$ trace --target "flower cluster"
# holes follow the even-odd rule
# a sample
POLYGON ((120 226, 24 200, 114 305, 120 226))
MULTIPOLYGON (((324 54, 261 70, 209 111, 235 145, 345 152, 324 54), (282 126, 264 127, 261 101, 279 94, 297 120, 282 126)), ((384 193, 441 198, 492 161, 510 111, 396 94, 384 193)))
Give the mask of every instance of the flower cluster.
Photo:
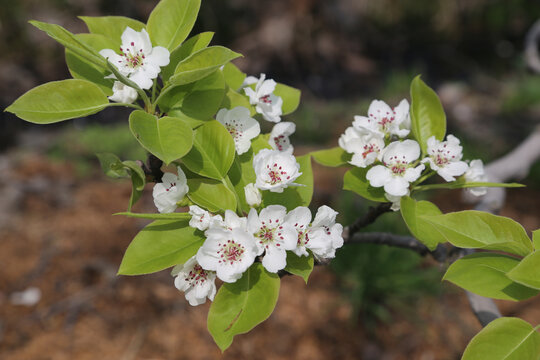
MULTIPOLYGON (((352 126, 346 129, 339 139, 339 146, 347 152, 353 154, 349 164, 363 168, 370 167, 366 174, 366 178, 372 187, 383 187, 388 200, 394 203, 393 209, 398 211, 400 198, 410 193, 410 185, 420 179, 424 170, 426 178, 435 172, 447 182, 455 181, 457 177, 465 175, 465 181, 485 181, 481 160, 473 160, 470 166, 462 160, 462 148, 458 139, 452 135, 448 135, 446 141, 439 141, 433 136, 427 140, 427 156, 421 160, 421 150, 419 145, 415 140, 406 138, 410 133, 411 124, 409 110, 409 103, 404 99, 394 109, 381 100, 374 100, 370 105, 367 116, 355 116, 352 126)), ((486 191, 481 188, 476 188, 472 193, 476 195, 481 195, 486 191)))
POLYGON ((306 207, 299 207, 287 213, 286 208, 280 205, 269 205, 259 212, 252 208, 247 217, 240 217, 230 210, 226 210, 224 216, 212 214, 193 204, 189 212, 192 216, 189 225, 204 232, 206 239, 196 255, 184 264, 175 267, 172 273, 175 277, 175 286, 183 292, 191 305, 198 305, 205 302, 206 298, 213 300, 216 291, 215 282, 216 277, 225 282, 232 283, 241 278, 243 273, 259 258, 266 271, 275 273, 286 268, 287 262, 287 251, 291 251, 298 256, 309 256, 309 250, 318 259, 326 259, 335 257, 335 251, 343 245, 342 225, 335 222, 337 212, 324 205, 319 208, 313 222, 310 210, 306 207))

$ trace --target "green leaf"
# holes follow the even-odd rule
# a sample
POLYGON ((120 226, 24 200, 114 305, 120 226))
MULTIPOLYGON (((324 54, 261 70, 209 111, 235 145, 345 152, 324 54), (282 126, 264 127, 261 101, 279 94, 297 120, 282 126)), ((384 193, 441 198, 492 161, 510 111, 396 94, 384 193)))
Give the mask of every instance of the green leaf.
POLYGON ((491 187, 514 188, 525 187, 525 185, 517 183, 503 183, 481 182, 466 182, 463 180, 456 180, 458 181, 447 183, 434 184, 415 186, 413 191, 422 191, 438 189, 459 189, 464 188, 487 187, 491 187))
POLYGON ((121 36, 128 26, 129 27, 138 32, 145 28, 145 24, 137 20, 121 16, 108 16, 98 17, 78 16, 87 25, 88 29, 91 34, 101 35, 113 42, 113 47, 107 47, 110 49, 117 50, 121 45, 121 36))
POLYGON ((175 70, 174 75, 169 80, 172 85, 184 85, 201 79, 211 74, 230 61, 243 55, 221 46, 211 46, 194 53, 179 63, 175 70))
POLYGON ((540 251, 535 251, 527 256, 515 267, 511 271, 506 274, 508 278, 516 282, 528 287, 540 290, 540 251))
POLYGON ((232 109, 238 106, 242 106, 249 109, 251 116, 255 115, 256 111, 254 107, 250 104, 249 99, 245 96, 233 90, 228 86, 220 108, 232 109))
POLYGON ((193 147, 189 153, 183 158, 183 162, 188 169, 193 172, 203 176, 222 181, 228 172, 234 159, 235 151, 234 141, 224 126, 213 119, 195 130, 193 147))
POLYGON ((345 173, 344 178, 344 182, 343 189, 352 191, 365 198, 372 201, 379 202, 388 202, 387 198, 386 200, 384 189, 382 187, 376 188, 371 186, 366 178, 366 174, 369 169, 365 168, 353 168, 345 173))
POLYGON ((176 213, 178 212, 170 213, 142 213, 124 212, 123 212, 113 214, 115 215, 121 215, 129 217, 138 218, 158 220, 183 220, 185 219, 190 220, 192 216, 188 213, 184 212, 185 213, 176 213))
POLYGON ((475 336, 468 345, 463 355, 462 360, 538 360, 540 353, 540 334, 528 323, 518 318, 503 317, 495 320, 490 323, 475 336))
POLYGON ((129 176, 129 175, 121 161, 117 156, 111 153, 100 153, 96 155, 101 165, 102 169, 106 176, 117 179, 122 178, 129 176))
POLYGON ((230 191, 224 184, 218 181, 210 179, 188 179, 189 192, 188 196, 191 201, 200 206, 207 209, 212 212, 223 212, 227 209, 234 211, 236 210, 236 201, 235 194, 230 191))
POLYGON ((173 75, 178 63, 182 61, 190 55, 207 47, 211 41, 214 35, 214 32, 204 32, 194 36, 187 40, 180 46, 173 51, 170 55, 170 62, 167 66, 162 68, 161 75, 164 82, 167 82, 172 75, 173 75))
POLYGON ((285 115, 289 114, 293 112, 298 108, 300 101, 301 94, 300 90, 294 88, 283 84, 278 83, 275 88, 274 95, 281 97, 283 99, 282 114, 285 115))
POLYGON ((305 185, 303 186, 290 186, 284 189, 282 193, 276 193, 268 191, 263 191, 263 200, 264 206, 275 204, 283 205, 290 211, 299 206, 308 206, 310 205, 313 193, 313 175, 310 155, 308 154, 295 158, 300 166, 300 171, 302 174, 293 182, 298 184, 305 185))
POLYGON ((171 51, 177 47, 187 38, 193 27, 199 11, 201 2, 200 0, 161 0, 151 13, 148 20, 147 29, 153 46, 162 46, 171 51))
POLYGON ((496 299, 518 301, 524 300, 537 294, 537 291, 514 282, 504 275, 519 264, 519 260, 515 258, 505 255, 493 253, 476 253, 464 257, 454 262, 448 269, 443 279, 451 282, 469 291, 479 295, 496 299))
POLYGON ((310 274, 313 270, 314 264, 314 259, 312 254, 310 252, 309 256, 298 256, 291 251, 287 251, 287 264, 284 270, 292 274, 301 276, 304 280, 307 285, 310 274))
POLYGON ((443 140, 446 132, 446 116, 440 101, 436 93, 429 87, 417 75, 412 82, 410 91, 411 93, 411 128, 413 136, 419 143, 424 154, 427 152, 427 140, 432 136, 441 141, 443 140))
POLYGON ((251 148, 249 151, 243 154, 236 156, 228 174, 230 180, 233 185, 236 192, 238 194, 242 211, 248 212, 250 208, 246 201, 244 187, 250 183, 255 183, 256 177, 253 167, 253 152, 251 148))
POLYGON ((539 229, 532 232, 532 238, 534 246, 534 247, 536 250, 540 250, 540 229, 539 229))
POLYGON ((15 114, 20 118, 29 122, 40 124, 47 124, 75 118, 82 117, 96 113, 108 106, 109 102, 106 95, 102 91, 99 86, 85 80, 73 79, 50 82, 31 89, 20 97, 11 105, 5 110, 15 114))
POLYGON ((237 66, 231 63, 227 63, 222 70, 225 80, 228 86, 235 91, 239 89, 242 85, 247 75, 241 71, 237 66))
POLYGON ((214 72, 214 73, 202 79, 187 85, 174 87, 169 91, 160 99, 159 104, 160 109, 172 116, 180 117, 179 113, 192 119, 198 126, 213 118, 220 108, 225 91, 225 82, 220 72, 214 72))
MULTIPOLYGON (((110 72, 110 71, 94 64, 90 61, 77 55, 68 49, 66 49, 65 54, 68 69, 73 78, 87 80, 97 84, 105 94, 109 96, 113 94, 112 88, 114 80, 105 78, 110 72)), ((77 34, 74 35, 76 39, 92 48, 98 52, 103 49, 111 49, 116 48, 116 43, 103 35, 93 34, 77 34)))
POLYGON ((417 201, 407 196, 401 197, 401 214, 411 234, 425 245, 431 250, 435 249, 438 243, 442 242, 443 238, 434 226, 430 223, 425 221, 421 216, 427 216, 440 215, 442 213, 436 205, 428 201, 417 201))
POLYGON ((158 220, 153 222, 148 225, 137 234, 128 247, 122 260, 118 273, 122 275, 138 275, 152 273, 168 268, 177 264, 183 264, 190 258, 194 256, 204 241, 203 233, 188 225, 189 221, 187 218, 182 220, 158 220))
POLYGON ((348 153, 340 147, 334 147, 334 148, 312 152, 311 154, 314 160, 318 163, 325 166, 332 167, 346 166, 351 159, 352 155, 348 153))
POLYGON ((267 134, 262 134, 258 135, 255 139, 252 140, 252 144, 253 154, 257 154, 260 150, 265 149, 272 149, 272 148, 269 143, 269 138, 270 134, 269 133, 267 134))
POLYGON ((233 283, 224 283, 218 292, 210 308, 208 315, 208 328, 215 342, 223 352, 232 344, 234 336, 248 332, 271 315, 276 305, 279 293, 280 280, 277 274, 268 273, 260 263, 254 263, 244 274, 241 279, 233 283))
POLYGON ((190 126, 181 119, 167 116, 158 119, 157 117, 140 110, 133 111, 129 118, 130 129, 135 137, 144 148, 168 164, 175 160, 180 158, 189 152, 193 144, 193 132, 190 126))
POLYGON ((123 166, 129 170, 131 178, 132 184, 132 191, 128 207, 128 211, 132 211, 131 210, 133 206, 140 198, 144 189, 146 182, 146 177, 144 171, 136 161, 126 161, 122 162, 123 166))
POLYGON ((447 241, 458 247, 467 248, 476 248, 501 251, 523 256, 528 255, 532 250, 532 244, 525 231, 521 225, 513 220, 505 217, 493 215, 485 212, 470 210, 435 216, 422 216, 424 220, 432 224, 447 241))
POLYGON ((34 21, 29 21, 32 25, 45 32, 52 38, 76 54, 102 68, 107 68, 107 62, 104 58, 91 48, 81 42, 70 32, 65 29, 61 26, 54 24, 49 24, 44 22, 34 21))

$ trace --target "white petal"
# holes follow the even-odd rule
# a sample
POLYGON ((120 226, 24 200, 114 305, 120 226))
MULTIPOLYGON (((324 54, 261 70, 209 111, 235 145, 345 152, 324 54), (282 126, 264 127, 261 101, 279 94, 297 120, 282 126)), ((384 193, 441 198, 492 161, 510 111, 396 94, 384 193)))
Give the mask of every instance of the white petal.
POLYGON ((146 55, 146 61, 150 62, 157 65, 161 67, 168 65, 170 61, 170 55, 169 51, 165 48, 160 46, 157 46, 152 49, 151 55, 150 53, 147 57, 146 55))
POLYGON ((389 194, 395 196, 404 196, 406 195, 408 191, 409 183, 404 178, 397 176, 399 177, 392 177, 384 186, 384 190, 389 194))
POLYGON ((262 260, 262 263, 266 270, 273 273, 277 273, 278 271, 283 269, 286 265, 286 251, 282 249, 278 249, 274 247, 269 247, 266 252, 262 260))
POLYGON ((371 186, 376 187, 380 187, 384 185, 392 177, 392 173, 389 169, 381 165, 377 165, 372 168, 366 173, 366 178, 370 183, 371 186))

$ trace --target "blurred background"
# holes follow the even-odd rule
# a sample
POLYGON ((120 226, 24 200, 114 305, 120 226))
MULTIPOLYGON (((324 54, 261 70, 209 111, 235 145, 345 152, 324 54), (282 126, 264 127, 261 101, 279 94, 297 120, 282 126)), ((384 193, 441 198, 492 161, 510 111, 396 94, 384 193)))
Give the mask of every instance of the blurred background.
MULTIPOLYGON (((0 359, 375 359, 458 359, 468 341, 480 329, 461 290, 440 280, 444 270, 434 262, 407 251, 373 245, 350 245, 341 249, 330 267, 316 268, 308 286, 295 277, 284 277, 276 312, 248 335, 238 336, 231 348, 222 356, 205 329, 208 304, 192 309, 176 289, 168 272, 133 278, 114 276, 124 250, 145 221, 110 216, 126 208, 131 184, 109 180, 102 174, 94 153, 112 152, 127 160, 146 158, 127 129, 127 111, 112 108, 88 118, 47 126, 33 126, 2 111, 0 120, 0 359)), ((284 120, 296 122, 297 131, 292 138, 297 154, 337 145, 338 137, 357 115, 364 115, 372 99, 383 99, 393 107, 408 94, 409 83, 417 73, 440 94, 448 117, 450 132, 461 138, 466 158, 496 159, 520 143, 540 122, 540 76, 528 70, 524 60, 524 41, 528 30, 540 17, 540 2, 529 0, 375 0, 285 0, 263 1, 235 0, 204 0, 194 32, 216 31, 213 44, 225 45, 245 56, 235 63, 248 74, 258 76, 262 71, 273 79, 302 89, 302 105, 284 120)), ((145 21, 157 0, 4 0, 0 14, 0 103, 2 110, 23 93, 44 82, 69 78, 62 47, 26 22, 31 19, 57 23, 76 33, 88 31, 76 16, 122 15, 145 21)), ((340 211, 340 221, 347 225, 373 205, 341 190, 343 171, 315 166, 314 209, 325 202, 340 211)), ((540 167, 537 163, 524 181, 528 188, 510 190, 502 214, 521 222, 529 232, 540 227, 540 167)), ((539 298, 521 303, 497 302, 506 316, 519 316, 534 324, 540 323, 539 298)), ((446 212, 474 206, 463 202, 459 191, 439 192, 431 199, 446 212)), ((386 214, 367 230, 407 233, 398 214, 386 214)), ((149 188, 135 211, 154 212, 149 188)))

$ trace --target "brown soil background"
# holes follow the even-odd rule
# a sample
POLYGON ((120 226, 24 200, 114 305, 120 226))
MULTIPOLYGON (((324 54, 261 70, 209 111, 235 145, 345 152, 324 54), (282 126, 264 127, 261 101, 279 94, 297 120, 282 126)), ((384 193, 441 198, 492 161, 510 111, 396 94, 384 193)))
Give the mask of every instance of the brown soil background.
MULTIPOLYGON (((463 292, 446 283, 440 298, 419 298, 412 314, 393 313, 393 322, 379 325, 374 332, 365 331, 361 319, 353 319, 351 305, 338 293, 335 275, 325 268, 316 268, 307 287, 299 277, 283 278, 278 306, 270 318, 247 335, 238 336, 224 355, 216 347, 206 329, 206 316, 209 304, 192 309, 175 287, 167 271, 140 277, 117 277, 115 273, 125 249, 135 234, 147 222, 110 215, 124 209, 130 193, 129 183, 109 181, 97 172, 90 180, 77 179, 69 165, 51 162, 37 155, 19 155, 4 164, 1 193, 4 203, 0 216, 0 359, 18 360, 111 359, 129 360, 186 359, 396 359, 458 359, 467 343, 480 327, 469 309, 463 292), (35 307, 13 306, 8 295, 30 286, 38 286, 44 295, 35 307), (13 200, 6 209, 8 197, 13 200)), ((540 227, 539 193, 532 190, 513 191, 502 214, 520 221, 529 231, 540 227)), ((540 297, 521 303, 498 302, 505 315, 520 317, 534 324, 540 323, 540 297)), ((329 188, 339 181, 339 174, 316 166, 316 178, 322 189, 329 188)), ((446 211, 460 208, 461 204, 452 205, 457 196, 447 193, 436 200, 446 211)), ((148 192, 136 209, 141 212, 154 210, 148 192)))

